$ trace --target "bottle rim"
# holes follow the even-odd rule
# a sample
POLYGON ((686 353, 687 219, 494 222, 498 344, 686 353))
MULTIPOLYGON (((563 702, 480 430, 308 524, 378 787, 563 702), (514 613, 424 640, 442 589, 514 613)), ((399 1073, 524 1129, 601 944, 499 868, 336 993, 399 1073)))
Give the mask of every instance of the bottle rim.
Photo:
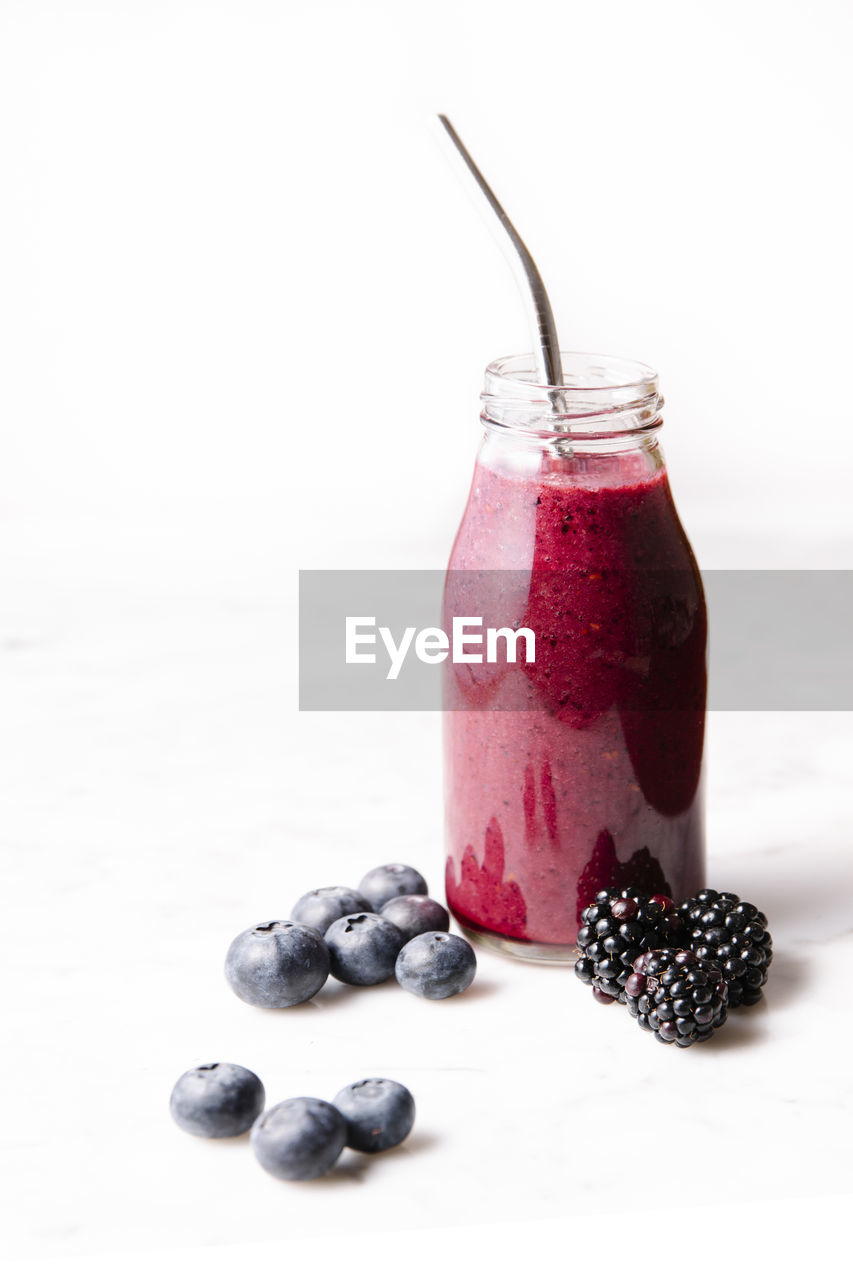
POLYGON ((664 401, 660 393, 657 371, 641 362, 603 354, 562 351, 563 381, 559 387, 541 383, 535 354, 529 353, 500 357, 486 367, 481 416, 485 424, 539 437, 593 440, 642 434, 662 425, 661 413, 664 401))

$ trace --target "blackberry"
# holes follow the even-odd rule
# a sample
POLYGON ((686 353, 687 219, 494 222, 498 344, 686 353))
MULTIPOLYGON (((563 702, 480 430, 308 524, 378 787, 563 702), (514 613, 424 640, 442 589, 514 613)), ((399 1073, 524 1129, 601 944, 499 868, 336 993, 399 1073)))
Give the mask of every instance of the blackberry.
POLYGON ((761 997, 772 955, 772 939, 767 930, 767 917, 749 902, 743 902, 734 893, 719 893, 712 889, 704 889, 678 907, 679 939, 685 946, 690 948, 699 960, 718 965, 728 986, 728 1005, 729 1009, 755 1004, 761 997))
POLYGON ((575 974, 583 982, 593 987, 593 993, 602 1003, 625 1002, 625 983, 632 973, 634 961, 644 953, 664 947, 675 941, 676 918, 672 901, 663 895, 646 897, 632 886, 621 890, 614 888, 602 890, 596 896, 595 901, 582 912, 582 924, 577 941, 580 957, 575 965, 575 974))
POLYGON ((699 959, 691 951, 671 947, 650 952, 635 959, 632 973, 626 981, 626 1002, 630 1013, 644 1030, 652 1031, 659 1042, 686 1047, 705 1041, 725 1022, 727 1014, 727 986, 720 969, 713 964, 699 959))

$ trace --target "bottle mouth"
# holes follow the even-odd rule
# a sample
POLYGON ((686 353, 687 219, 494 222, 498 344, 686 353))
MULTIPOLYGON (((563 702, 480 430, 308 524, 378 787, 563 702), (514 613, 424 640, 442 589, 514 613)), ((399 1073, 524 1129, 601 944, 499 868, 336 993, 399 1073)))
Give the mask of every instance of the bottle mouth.
POLYGON ((642 363, 602 354, 562 352, 563 382, 559 387, 541 384, 536 358, 532 353, 499 358, 486 366, 481 417, 484 423, 540 437, 591 440, 603 440, 642 433, 661 425, 662 403, 656 371, 642 363))

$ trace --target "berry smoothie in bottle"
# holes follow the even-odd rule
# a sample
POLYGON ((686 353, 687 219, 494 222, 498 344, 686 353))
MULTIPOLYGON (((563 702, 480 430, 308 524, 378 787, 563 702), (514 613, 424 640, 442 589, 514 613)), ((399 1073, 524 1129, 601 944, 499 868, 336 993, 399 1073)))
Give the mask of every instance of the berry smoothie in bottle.
POLYGON ((657 377, 649 367, 613 358, 564 353, 562 387, 538 386, 534 357, 508 357, 487 368, 482 419, 485 431, 466 508, 451 555, 445 591, 445 630, 455 617, 481 617, 485 626, 528 629, 535 637, 535 655, 499 646, 491 660, 447 663, 443 671, 448 904, 465 932, 479 941, 523 958, 571 962, 580 914, 600 888, 629 886, 681 900, 701 887, 704 871, 702 767, 705 710, 707 622, 701 579, 674 505, 658 437, 662 423, 657 377))

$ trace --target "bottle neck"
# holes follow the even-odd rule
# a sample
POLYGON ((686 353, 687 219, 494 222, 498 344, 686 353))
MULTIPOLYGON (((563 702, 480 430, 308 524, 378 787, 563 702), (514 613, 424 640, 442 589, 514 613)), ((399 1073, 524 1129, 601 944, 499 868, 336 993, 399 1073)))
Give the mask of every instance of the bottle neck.
POLYGON ((562 354, 564 382, 560 387, 548 387, 538 383, 533 355, 506 357, 491 363, 486 370, 481 416, 487 435, 504 441, 504 448, 516 448, 564 459, 582 454, 616 453, 654 448, 662 422, 662 402, 656 373, 647 366, 613 357, 566 352, 562 354))

